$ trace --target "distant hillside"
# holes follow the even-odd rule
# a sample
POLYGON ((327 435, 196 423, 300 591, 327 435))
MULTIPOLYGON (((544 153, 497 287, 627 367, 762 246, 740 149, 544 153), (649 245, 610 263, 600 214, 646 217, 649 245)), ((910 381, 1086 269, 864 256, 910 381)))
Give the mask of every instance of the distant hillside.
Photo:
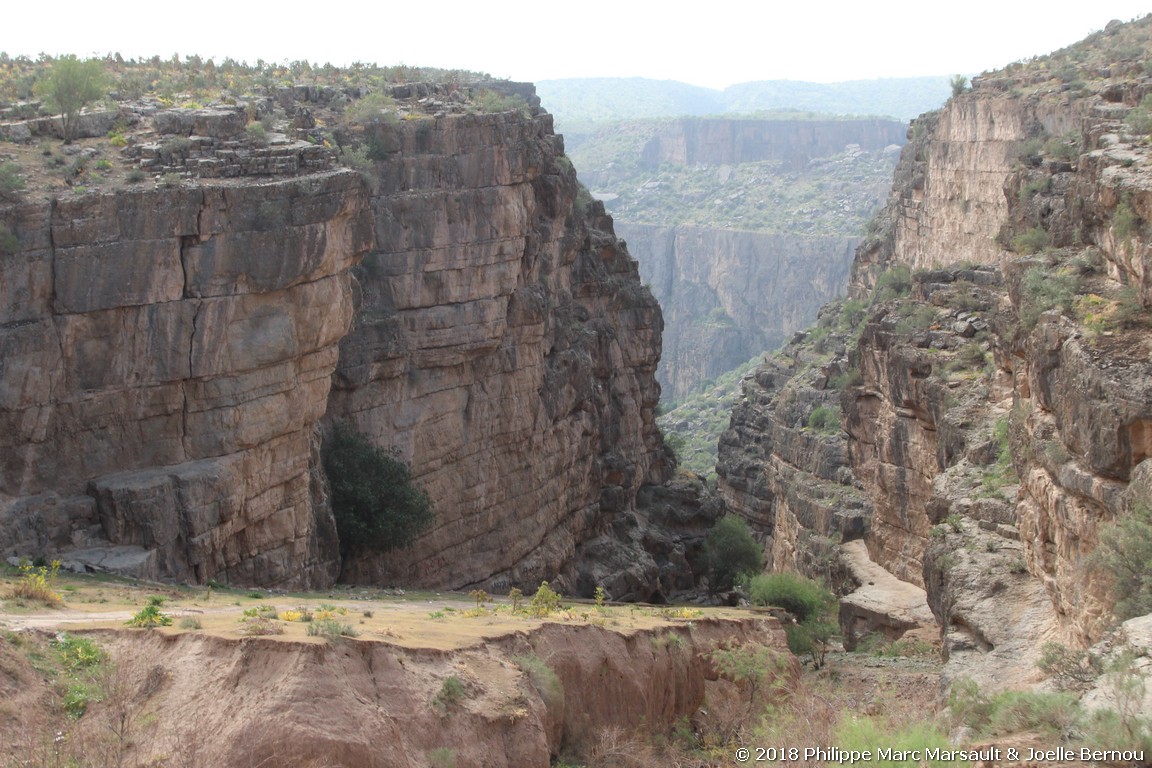
POLYGON ((636 78, 598 78, 543 80, 536 84, 543 106, 554 115, 558 130, 577 140, 604 123, 627 119, 722 114, 746 114, 784 109, 804 110, 832 114, 888 116, 907 121, 924 112, 940 107, 950 94, 949 78, 941 76, 848 81, 828 84, 783 80, 749 82, 731 86, 723 91, 676 82, 636 78))

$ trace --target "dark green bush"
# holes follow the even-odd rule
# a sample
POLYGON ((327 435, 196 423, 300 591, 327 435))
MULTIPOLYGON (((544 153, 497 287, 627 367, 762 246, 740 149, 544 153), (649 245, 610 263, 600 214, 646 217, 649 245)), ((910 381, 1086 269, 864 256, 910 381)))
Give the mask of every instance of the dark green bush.
POLYGON ((1011 249, 1017 253, 1027 255, 1038 253, 1051 246, 1051 237, 1047 231, 1040 227, 1034 227, 1013 237, 1011 241, 1011 249))
POLYGON ((1111 578, 1113 597, 1115 601, 1114 614, 1121 621, 1134 617, 1152 613, 1152 571, 1148 568, 1152 560, 1152 502, 1143 498, 1133 508, 1131 513, 1101 527, 1099 534, 1099 545, 1092 558, 1094 565, 1102 570, 1111 578))
POLYGON ((797 623, 785 626, 788 648, 798 656, 809 655, 816 669, 821 667, 832 640, 838 633, 838 627, 832 619, 832 611, 836 603, 835 595, 817 582, 794 573, 774 573, 757 576, 751 580, 749 592, 753 604, 783 608, 796 617, 797 623))
POLYGON ((832 434, 838 432, 840 427, 840 414, 838 409, 826 406, 819 406, 812 411, 808 419, 808 427, 813 430, 826 434, 832 434))
POLYGON ((346 555, 385 551, 408 546, 434 520, 431 503, 426 493, 413 482, 408 466, 397 458, 394 453, 373 445, 366 436, 347 424, 335 424, 324 444, 322 452, 322 464, 331 489, 331 501, 339 535, 341 551, 346 555))
POLYGON ((749 590, 751 600, 755 605, 779 607, 786 610, 802 622, 826 614, 836 600, 831 593, 817 582, 794 573, 772 573, 757 576, 752 579, 749 590))
POLYGON ((911 270, 906 266, 894 266, 879 275, 872 300, 876 303, 906 296, 911 292, 911 270))
POLYGON ((704 544, 705 559, 708 570, 710 587, 714 592, 731 588, 739 575, 759 572, 763 564, 761 546, 755 541, 744 519, 734 515, 727 515, 719 520, 707 534, 704 544))

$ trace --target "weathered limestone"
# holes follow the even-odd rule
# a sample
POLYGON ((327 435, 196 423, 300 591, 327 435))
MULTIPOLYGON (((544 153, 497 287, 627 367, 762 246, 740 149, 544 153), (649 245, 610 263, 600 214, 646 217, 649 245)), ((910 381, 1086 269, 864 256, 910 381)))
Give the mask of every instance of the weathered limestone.
POLYGON ((8 295, 0 335, 2 351, 0 504, 12 518, 41 518, 59 506, 58 496, 95 498, 95 509, 44 525, 2 527, 4 549, 20 555, 106 541, 152 551, 148 576, 203 581, 209 578, 272 585, 329 584, 337 564, 330 518, 315 478, 314 431, 324 411, 338 344, 351 322, 352 302, 348 270, 371 245, 370 218, 358 175, 336 172, 274 184, 119 192, 18 208, 13 229, 23 248, 0 265, 8 295), (278 215, 274 233, 260 218, 278 215))
POLYGON ((617 223, 616 229, 640 264, 641 278, 661 303, 665 318, 660 380, 665 397, 675 402, 703 383, 778 345, 815 321, 817 310, 844 290, 858 237, 809 236, 714 229, 685 226, 669 228, 650 225, 617 223))
POLYGON ((329 419, 349 419, 380 444, 397 447, 433 500, 437 515, 434 526, 407 550, 346 564, 345 577, 358 581, 449 586, 484 583, 499 591, 554 578, 582 541, 609 529, 615 515, 629 508, 641 484, 661 480, 666 469, 654 415, 659 393, 654 377, 662 325, 658 304, 640 285, 636 265, 617 241, 599 203, 582 213, 572 211, 578 185, 570 168, 556 161, 562 149, 545 114, 529 120, 509 114, 447 117, 399 124, 386 138, 398 151, 378 167, 379 181, 373 196, 378 247, 356 271, 361 298, 354 328, 341 345, 341 358, 329 406, 329 419))

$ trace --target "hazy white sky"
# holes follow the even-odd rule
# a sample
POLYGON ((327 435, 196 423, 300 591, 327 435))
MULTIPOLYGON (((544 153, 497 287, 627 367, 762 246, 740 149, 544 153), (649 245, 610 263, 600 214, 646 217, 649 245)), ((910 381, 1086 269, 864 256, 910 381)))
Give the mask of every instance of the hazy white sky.
POLYGON ((718 88, 751 80, 786 79, 828 82, 898 76, 974 74, 1071 44, 1115 18, 1127 21, 1151 10, 1138 0, 1099 0, 1064 4, 1065 11, 1049 0, 976 0, 879 4, 857 1, 656 2, 632 0, 501 1, 488 0, 417 2, 264 2, 208 0, 146 4, 127 11, 103 2, 63 0, 43 6, 30 2, 10 3, 1 14, 0 49, 10 54, 75 53, 81 56, 119 52, 128 57, 178 54, 255 61, 305 60, 346 64, 355 61, 471 69, 525 81, 573 77, 632 76, 674 80, 718 88))

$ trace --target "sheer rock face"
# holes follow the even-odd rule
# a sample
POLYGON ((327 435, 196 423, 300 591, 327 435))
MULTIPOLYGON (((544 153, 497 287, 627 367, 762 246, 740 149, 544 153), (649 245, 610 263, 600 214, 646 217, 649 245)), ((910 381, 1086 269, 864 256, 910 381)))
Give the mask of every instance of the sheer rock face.
POLYGON ((733 411, 730 428, 722 435, 719 446, 718 489, 729 509, 746 518, 764 545, 767 567, 779 570, 799 569, 839 581, 844 576, 831 566, 828 557, 832 540, 860 538, 868 528, 872 507, 851 470, 838 412, 841 392, 830 382, 844 372, 847 361, 841 356, 846 338, 835 332, 815 342, 809 334, 800 334, 778 355, 769 359, 742 382, 743 396, 733 411), (820 429, 809 426, 817 409, 830 414, 833 424, 820 429))
MULTIPOLYGON (((1122 119, 1145 92, 1128 83, 1071 96, 1063 89, 1040 87, 1015 96, 1011 79, 989 79, 913 125, 877 237, 857 250, 851 295, 866 298, 885 269, 930 270, 913 276, 911 296, 873 306, 857 343, 830 358, 859 370, 859 382, 842 396, 842 423, 847 433, 843 467, 874 507, 865 537, 871 558, 904 580, 925 587, 955 672, 1002 683, 1032 676, 1037 637, 1082 645, 1100 638, 1111 619, 1111 598, 1088 558, 1097 545, 1099 528, 1148 497, 1152 384, 1147 327, 1121 325, 1107 332, 1089 327, 1093 301, 1128 302, 1146 317, 1149 300, 1148 234, 1131 222, 1152 220, 1152 185, 1147 178, 1148 147, 1125 139, 1122 119), (1063 274, 1078 282, 1063 311, 1039 314, 1034 324, 1021 319, 1038 300, 1023 288, 1025 271, 1038 268, 1053 281, 1063 274), (1035 226, 1046 231, 1051 247, 1033 259, 1011 252, 1004 245, 1035 226), (1034 159, 1022 157, 1025 141, 1034 138, 1072 148, 1071 159, 1044 150, 1034 159)), ((777 437, 798 420, 784 395, 814 380, 810 368, 788 380, 782 358, 768 362, 745 383, 745 394, 720 445, 720 490, 732 506, 775 540, 792 537, 785 549, 801 549, 804 538, 827 528, 781 525, 780 499, 817 484, 825 462, 798 458, 777 437), (795 467, 795 477, 784 482, 779 465, 795 467)), ((811 343, 785 353, 795 360, 814 351, 811 343)))
POLYGON ((663 480, 667 467, 654 415, 660 392, 654 378, 663 324, 658 304, 639 282, 637 267, 614 235, 600 203, 574 208, 578 185, 546 114, 527 121, 515 115, 482 115, 394 127, 387 138, 398 151, 378 168, 379 180, 372 198, 377 247, 356 271, 360 297, 353 330, 343 342, 328 416, 350 420, 379 444, 398 448, 437 510, 435 525, 410 548, 345 564, 345 576, 352 581, 457 587, 480 582, 497 591, 554 578, 582 541, 610 530, 614 517, 630 507, 641 484, 663 480))
POLYGON ((149 552, 141 574, 202 581, 212 578, 262 584, 305 585, 331 582, 336 564, 335 543, 312 472, 314 431, 324 411, 340 342, 351 321, 353 304, 348 269, 371 245, 371 222, 358 176, 336 171, 278 183, 122 192, 17 208, 14 225, 22 250, 2 261, 0 315, 0 421, 0 510, 4 549, 20 554, 106 540, 149 552))
POLYGON ((618 224, 616 228, 640 263, 642 279, 663 306, 666 326, 659 378, 666 398, 679 400, 702 383, 732 369, 765 350, 773 349, 814 321, 819 307, 842 292, 859 238, 765 233, 684 226, 672 228, 640 224, 618 224))
MULTIPOLYGON (((80 549, 88 561, 127 563, 140 576, 287 587, 327 586, 341 568, 319 457, 320 421, 350 420, 381 446, 397 448, 435 505, 436 525, 407 551, 345 564, 348 578, 428 586, 532 586, 572 566, 578 543, 612 532, 615 517, 632 506, 641 484, 664 480, 670 468, 654 418, 662 317, 599 203, 577 204, 578 183, 547 113, 431 116, 380 128, 374 146, 387 154, 365 178, 350 171, 307 173, 273 183, 255 178, 83 197, 0 210, 21 248, 0 260, 0 546, 7 555, 30 556, 80 549)), ((660 542, 633 557, 658 590, 664 564, 684 561, 684 544, 660 542)))
POLYGON ((858 144, 867 151, 903 142, 904 126, 900 121, 881 119, 816 121, 748 119, 702 119, 684 118, 673 121, 644 147, 642 160, 646 166, 656 168, 664 162, 681 165, 739 163, 773 160, 793 169, 803 169, 812 158, 834 154, 848 144, 858 144))

